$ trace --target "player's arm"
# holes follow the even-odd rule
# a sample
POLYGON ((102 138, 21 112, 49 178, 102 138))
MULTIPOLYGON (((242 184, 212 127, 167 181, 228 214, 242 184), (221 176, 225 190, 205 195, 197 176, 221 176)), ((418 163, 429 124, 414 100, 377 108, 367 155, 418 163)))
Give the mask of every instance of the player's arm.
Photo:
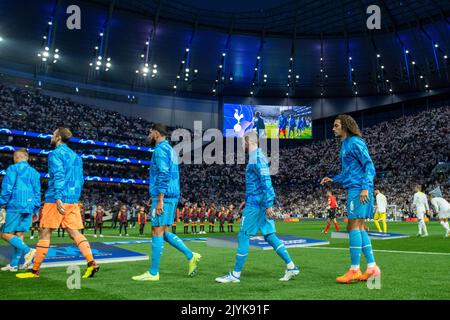
POLYGON ((54 188, 55 192, 54 196, 58 211, 60 214, 64 214, 65 212, 62 201, 61 202, 62 194, 65 183, 64 167, 62 159, 58 157, 59 156, 53 153, 55 152, 51 152, 48 158, 49 166, 52 170, 54 179, 54 188))
POLYGON ((0 196, 0 206, 6 206, 10 200, 17 177, 17 173, 14 169, 13 167, 9 167, 6 172, 6 174, 3 180, 2 185, 2 190, 0 196))
POLYGON ((362 140, 358 139, 353 145, 353 152, 356 157, 362 166, 365 174, 364 179, 362 183, 362 189, 368 190, 370 184, 374 179, 376 173, 374 164, 369 154, 368 148, 362 140))
POLYGON ((32 179, 32 184, 34 195, 34 213, 39 213, 39 211, 41 204, 41 190, 40 177, 39 173, 35 172, 35 176, 33 180, 32 179))
POLYGON ((263 163, 259 162, 255 166, 255 171, 259 178, 260 182, 260 189, 265 196, 265 202, 264 206, 266 209, 266 213, 270 216, 274 214, 272 209, 275 197, 275 193, 272 184, 270 174, 270 168, 266 162, 263 163))
POLYGON ((163 202, 164 196, 168 189, 170 181, 170 168, 169 164, 171 160, 161 149, 157 149, 154 153, 155 163, 157 167, 158 171, 155 184, 156 184, 158 192, 158 202, 154 212, 157 214, 163 213, 163 202))
POLYGON ((416 208, 419 200, 418 197, 417 193, 415 194, 414 194, 412 206, 414 208, 416 208))
POLYGON ((361 202, 365 204, 368 200, 368 192, 370 183, 374 180, 375 174, 375 167, 371 158, 369 154, 368 149, 366 145, 363 140, 357 139, 352 145, 352 152, 359 162, 363 168, 364 176, 361 187, 362 188, 361 195, 361 202))
POLYGON ((429 205, 428 202, 428 198, 427 200, 426 196, 424 196, 425 204, 425 206, 428 214, 430 211, 429 205))

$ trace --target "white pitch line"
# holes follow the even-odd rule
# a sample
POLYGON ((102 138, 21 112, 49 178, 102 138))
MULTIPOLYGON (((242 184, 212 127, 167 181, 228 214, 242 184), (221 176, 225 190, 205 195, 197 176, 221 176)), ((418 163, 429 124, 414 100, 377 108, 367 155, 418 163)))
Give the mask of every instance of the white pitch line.
MULTIPOLYGON (((406 251, 386 250, 372 250, 375 252, 379 252, 398 253, 414 254, 433 255, 439 255, 450 256, 450 253, 432 252, 424 252, 410 251, 406 251)), ((311 249, 340 250, 349 250, 348 248, 332 247, 320 247, 314 246, 316 247, 302 247, 307 249, 311 249)))
MULTIPOLYGON (((379 250, 375 249, 374 252, 378 252, 397 253, 416 254, 431 255, 439 255, 450 256, 450 253, 430 252, 405 251, 387 250, 379 250)), ((105 235, 104 238, 120 238, 125 240, 128 239, 151 240, 151 238, 138 237, 114 236, 105 235)), ((316 249, 335 250, 349 250, 348 248, 332 247, 323 247, 313 246, 311 247, 302 247, 303 250, 303 248, 310 249, 316 249)), ((95 236, 92 234, 84 234, 90 236, 95 236)))

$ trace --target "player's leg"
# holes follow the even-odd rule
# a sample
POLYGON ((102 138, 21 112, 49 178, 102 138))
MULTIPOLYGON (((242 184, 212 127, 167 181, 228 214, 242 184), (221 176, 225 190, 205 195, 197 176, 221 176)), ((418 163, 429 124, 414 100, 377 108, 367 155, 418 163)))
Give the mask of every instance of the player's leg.
POLYGON ((80 230, 84 228, 83 222, 81 216, 80 209, 78 204, 64 204, 65 212, 61 225, 68 233, 70 237, 78 247, 83 256, 87 262, 87 268, 82 278, 89 278, 94 276, 99 270, 99 266, 94 259, 90 245, 88 241, 85 236, 81 234, 80 230))
POLYGON ((82 278, 89 278, 94 276, 94 274, 98 272, 100 267, 98 265, 95 261, 88 241, 85 236, 81 234, 78 230, 67 228, 67 232, 69 236, 74 242, 77 246, 85 259, 86 259, 87 263, 87 269, 85 273, 82 278))
POLYGON ((249 252, 249 245, 251 236, 256 234, 258 230, 258 222, 257 217, 259 213, 259 207, 249 206, 245 206, 242 217, 240 226, 240 230, 237 236, 238 244, 235 263, 233 271, 228 274, 224 276, 219 277, 215 279, 218 282, 223 283, 227 283, 240 282, 240 276, 249 252))
MULTIPOLYGON (((16 247, 11 243, 9 244, 13 247, 13 251, 9 264, 8 264, 0 269, 2 271, 7 271, 16 272, 18 269, 18 265, 21 254, 22 251, 16 247)), ((0 237, 7 242, 11 242, 10 241, 14 236, 15 238, 15 234, 14 232, 10 233, 6 233, 2 232, 1 234, 0 232, 0 237)))
POLYGON ((383 228, 383 232, 386 233, 387 233, 387 223, 386 218, 387 220, 387 215, 386 213, 382 213, 381 216, 381 220, 383 228))
POLYGON ((335 229, 336 231, 340 231, 338 223, 336 218, 333 219, 335 229))
POLYGON ((376 264, 372 246, 371 241, 367 232, 362 226, 364 226, 364 220, 372 218, 373 210, 373 192, 369 192, 369 199, 368 203, 362 204, 358 203, 357 209, 359 212, 357 214, 360 219, 360 225, 361 241, 362 251, 366 259, 367 264, 367 268, 363 275, 360 278, 360 280, 365 281, 372 277, 381 276, 381 271, 376 264))
POLYGON ((36 223, 33 223, 30 231, 30 240, 34 239, 34 234, 36 227, 36 223))
POLYGON ((326 233, 327 233, 330 227, 331 223, 331 221, 329 217, 327 219, 327 223, 325 229, 321 232, 326 233))
POLYGON ((152 247, 151 262, 150 267, 148 271, 141 275, 132 277, 133 280, 140 281, 159 281, 159 272, 160 260, 163 252, 164 244, 164 240, 163 236, 165 227, 163 226, 156 226, 158 219, 156 219, 160 216, 155 216, 152 220, 152 247))
POLYGON ((377 211, 374 216, 374 224, 375 224, 378 231, 378 232, 382 232, 382 230, 380 226, 379 221, 381 217, 381 214, 377 211))
POLYGON ((445 230, 445 234, 444 237, 448 237, 450 233, 450 230, 448 220, 447 218, 442 218, 438 220, 440 221, 440 223, 445 230))
POLYGON ((50 246, 50 240, 53 229, 47 228, 41 228, 39 231, 39 238, 38 242, 36 246, 36 252, 33 266, 32 271, 35 275, 39 275, 40 268, 44 260, 50 246))
POLYGON ((176 210, 176 203, 169 202, 164 204, 164 214, 160 220, 166 219, 160 222, 165 225, 163 236, 163 239, 169 243, 172 246, 183 254, 189 262, 188 275, 193 277, 197 272, 198 268, 197 265, 201 258, 201 255, 197 253, 191 251, 179 237, 169 231, 168 225, 170 224, 170 221, 174 221, 174 217, 176 210))
POLYGON ((420 211, 416 213, 416 215, 418 222, 418 236, 427 236, 427 232, 425 222, 424 223, 425 213, 420 211))
POLYGON ((361 254, 362 240, 360 228, 360 219, 350 218, 348 220, 347 228, 349 235, 349 248, 350 254, 351 264, 350 268, 347 273, 340 277, 336 278, 336 281, 340 283, 348 283, 354 280, 359 280, 360 276, 362 275, 360 269, 360 258, 361 254))

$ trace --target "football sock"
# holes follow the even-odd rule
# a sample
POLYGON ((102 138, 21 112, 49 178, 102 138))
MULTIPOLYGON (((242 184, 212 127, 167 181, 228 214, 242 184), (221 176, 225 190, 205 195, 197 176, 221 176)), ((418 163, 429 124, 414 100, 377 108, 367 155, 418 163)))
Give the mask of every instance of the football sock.
POLYGON ((329 228, 331 223, 329 222, 331 221, 328 221, 326 226, 324 230, 324 232, 327 232, 329 228))
POLYGON ((362 244, 361 230, 350 230, 349 233, 349 243, 351 262, 351 269, 359 269, 360 261, 360 256, 362 244))
POLYGON ((50 244, 50 240, 39 240, 36 246, 36 252, 34 260, 33 271, 39 271, 39 270, 44 259, 46 254, 47 254, 50 244))
POLYGON ((338 223, 336 222, 334 222, 335 230, 338 231, 340 230, 339 227, 338 223))
POLYGON ((428 235, 428 233, 425 221, 423 220, 421 220, 422 228, 424 232, 425 235, 428 235))
POLYGON ((366 259, 368 267, 375 265, 375 260, 374 256, 370 239, 366 231, 365 230, 361 230, 360 235, 361 233, 362 247, 362 251, 366 259))
POLYGON ((291 263, 292 261, 286 248, 282 241, 273 233, 270 234, 264 237, 267 242, 272 246, 277 254, 281 257, 283 261, 287 264, 291 263))
POLYGON ((249 238, 245 233, 241 232, 238 235, 238 247, 236 256, 236 260, 234 270, 235 273, 240 273, 242 270, 249 252, 249 243, 250 239, 249 238))
POLYGON ((160 260, 162 255, 164 243, 164 237, 162 236, 152 236, 152 246, 151 265, 149 271, 150 275, 157 275, 159 271, 160 260))
POLYGON ((383 229, 384 233, 387 233, 387 226, 386 219, 383 219, 382 221, 383 229))
POLYGON ((9 244, 18 250, 19 250, 25 254, 29 253, 30 252, 30 248, 24 243, 22 239, 17 236, 13 236, 9 241, 9 244))
POLYGON ((184 254, 188 260, 192 259, 193 254, 192 252, 184 243, 179 237, 172 233, 168 232, 167 231, 164 235, 164 240, 166 241, 172 246, 184 254))
POLYGON ((22 250, 18 249, 14 247, 13 248, 13 252, 11 260, 9 264, 13 267, 17 267, 19 263, 20 259, 22 255, 22 250))
POLYGON ((86 260, 89 263, 93 261, 94 260, 93 257, 91 249, 89 243, 84 235, 79 234, 73 239, 76 245, 77 245, 83 256, 86 260))

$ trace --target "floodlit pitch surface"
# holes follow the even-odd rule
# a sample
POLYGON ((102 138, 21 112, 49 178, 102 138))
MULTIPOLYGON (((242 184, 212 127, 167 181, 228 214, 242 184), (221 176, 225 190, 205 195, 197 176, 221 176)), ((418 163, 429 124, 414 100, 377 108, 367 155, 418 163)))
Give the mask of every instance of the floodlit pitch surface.
MULTIPOLYGON (((50 268, 42 269, 41 279, 16 279, 14 273, 0 272, 1 299, 215 299, 228 299, 232 300, 249 299, 390 299, 450 299, 450 273, 448 268, 450 261, 450 238, 443 239, 444 230, 436 221, 427 224, 430 235, 428 238, 417 238, 417 223, 388 223, 389 232, 409 234, 411 238, 380 241, 372 241, 377 262, 382 269, 381 288, 370 290, 363 281, 347 285, 337 284, 335 278, 345 272, 349 266, 348 239, 331 239, 330 234, 320 234, 325 225, 324 221, 317 222, 277 223, 279 234, 289 234, 329 240, 331 245, 308 248, 290 248, 289 252, 296 263, 300 266, 301 274, 293 280, 288 282, 277 281, 284 274, 284 265, 279 257, 271 250, 251 250, 242 274, 241 283, 233 284, 223 284, 215 283, 215 277, 223 275, 230 271, 234 265, 235 249, 207 247, 206 242, 187 242, 188 246, 203 255, 199 273, 194 279, 187 276, 187 262, 183 255, 166 243, 161 263, 159 282, 133 282, 130 277, 143 273, 148 267, 148 261, 144 261, 104 264, 95 278, 82 280, 80 290, 69 290, 66 284, 68 275, 65 267, 50 268)), ((86 231, 89 241, 105 241, 128 240, 124 237, 118 238, 118 229, 112 230, 106 229, 104 238, 93 238, 91 229, 86 231)), ((143 253, 150 254, 151 243, 121 245, 121 247, 143 253)), ((130 230, 129 240, 140 239, 137 228, 130 230)), ((70 238, 58 239, 54 233, 52 243, 67 243, 70 238)), ((181 223, 177 228, 179 236, 183 237, 181 223)), ((368 222, 371 231, 375 229, 374 223, 368 222)), ((145 239, 149 237, 149 226, 147 226, 145 239)), ((37 239, 26 241, 36 245, 37 239)), ((362 257, 362 268, 365 269, 365 261, 362 257)), ((340 221, 340 226, 344 229, 344 223, 340 221)), ((217 232, 213 235, 225 235, 217 232)))

